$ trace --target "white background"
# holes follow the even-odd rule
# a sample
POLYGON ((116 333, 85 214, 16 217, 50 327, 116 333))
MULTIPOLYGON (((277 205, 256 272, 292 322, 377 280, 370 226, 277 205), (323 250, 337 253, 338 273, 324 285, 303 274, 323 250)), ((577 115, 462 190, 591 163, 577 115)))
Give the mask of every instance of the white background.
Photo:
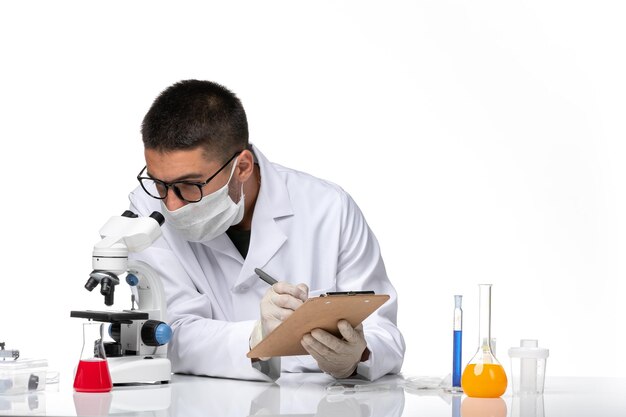
POLYGON ((248 113, 251 139, 271 160, 337 182, 355 198, 380 242, 389 274, 400 295, 399 323, 407 342, 405 375, 445 375, 451 368, 453 294, 463 294, 465 315, 464 360, 468 362, 477 347, 478 283, 493 282, 493 336, 497 338, 498 356, 509 371, 506 350, 524 338, 537 338, 550 352, 548 375, 621 376, 624 372, 622 323, 626 250, 625 77, 626 6, 621 1, 437 1, 416 2, 329 1, 176 2, 148 1, 3 2, 0 8, 0 129, 1 233, 0 340, 22 351, 23 356, 47 358, 53 368, 77 362, 81 346, 81 321, 69 318, 70 309, 103 309, 102 297, 82 289, 91 268, 91 250, 106 219, 127 209, 127 193, 136 186, 135 176, 144 164, 139 128, 143 116, 158 93, 177 80, 194 78, 218 81, 238 93, 248 113))

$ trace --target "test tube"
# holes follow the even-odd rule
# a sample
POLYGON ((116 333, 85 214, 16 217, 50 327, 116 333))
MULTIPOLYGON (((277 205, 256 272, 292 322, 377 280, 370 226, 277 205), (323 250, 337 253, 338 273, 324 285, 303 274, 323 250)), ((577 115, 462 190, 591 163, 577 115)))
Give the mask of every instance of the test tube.
POLYGON ((455 390, 461 391, 462 360, 462 318, 463 314, 461 306, 462 302, 462 295, 455 295, 454 323, 453 328, 453 359, 452 382, 452 389, 455 390))

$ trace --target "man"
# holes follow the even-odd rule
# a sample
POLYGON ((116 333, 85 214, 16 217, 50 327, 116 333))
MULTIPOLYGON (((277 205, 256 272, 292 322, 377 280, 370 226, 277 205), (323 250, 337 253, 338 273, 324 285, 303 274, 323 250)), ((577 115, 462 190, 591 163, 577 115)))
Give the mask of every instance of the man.
POLYGON ((156 210, 164 214, 163 237, 150 248, 132 257, 146 262, 160 273, 166 292, 169 321, 174 332, 168 351, 175 372, 253 380, 276 378, 276 371, 290 372, 323 371, 337 378, 345 378, 357 374, 370 379, 400 371, 405 348, 404 341, 396 325, 397 305, 396 293, 386 275, 378 244, 355 203, 345 191, 333 184, 269 162, 259 150, 248 143, 247 119, 240 100, 223 86, 208 81, 186 80, 169 87, 156 99, 143 120, 142 127, 146 166, 138 176, 141 185, 130 194, 131 210, 145 216, 156 210), (310 355, 260 361, 251 361, 245 354, 309 298, 330 291, 369 290, 392 296, 390 300, 355 329, 346 320, 338 323, 342 339, 317 328, 300 341, 310 355), (271 286, 260 280, 254 271, 259 267, 280 281, 271 286))

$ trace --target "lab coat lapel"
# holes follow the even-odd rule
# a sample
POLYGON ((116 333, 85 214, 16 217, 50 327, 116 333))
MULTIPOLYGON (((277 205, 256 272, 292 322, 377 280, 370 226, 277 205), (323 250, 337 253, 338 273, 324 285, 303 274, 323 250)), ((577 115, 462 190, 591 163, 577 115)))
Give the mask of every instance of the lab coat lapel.
POLYGON ((292 216, 293 212, 287 187, 283 179, 270 162, 254 146, 253 150, 259 164, 261 175, 261 186, 257 199, 253 216, 250 249, 236 284, 239 285, 252 278, 256 279, 255 268, 263 268, 283 245, 288 238, 279 227, 279 222, 288 221, 288 217, 292 216))
POLYGON ((241 263, 243 263, 243 258, 234 245, 231 240, 225 232, 223 234, 208 242, 203 242, 203 244, 212 250, 222 253, 236 260, 241 263))

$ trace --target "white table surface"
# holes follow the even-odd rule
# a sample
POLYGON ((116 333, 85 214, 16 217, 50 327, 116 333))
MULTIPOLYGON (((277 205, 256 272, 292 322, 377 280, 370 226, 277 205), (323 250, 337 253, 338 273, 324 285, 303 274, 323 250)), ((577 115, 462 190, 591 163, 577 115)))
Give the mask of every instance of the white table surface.
POLYGON ((283 374, 276 384, 180 375, 175 375, 168 385, 115 388, 107 394, 86 394, 73 392, 71 378, 62 378, 59 384, 51 385, 37 394, 14 396, 0 396, 0 415, 40 415, 63 416, 88 415, 147 416, 250 416, 254 415, 273 416, 330 416, 353 417, 395 416, 532 417, 570 417, 587 416, 626 417, 626 378, 567 378, 547 377, 544 395, 525 399, 511 396, 509 390, 502 398, 487 400, 475 399, 460 395, 452 396, 440 390, 413 390, 402 386, 404 379, 400 376, 386 377, 376 383, 384 385, 384 390, 354 393, 331 394, 325 388, 335 380, 323 374, 283 374))

